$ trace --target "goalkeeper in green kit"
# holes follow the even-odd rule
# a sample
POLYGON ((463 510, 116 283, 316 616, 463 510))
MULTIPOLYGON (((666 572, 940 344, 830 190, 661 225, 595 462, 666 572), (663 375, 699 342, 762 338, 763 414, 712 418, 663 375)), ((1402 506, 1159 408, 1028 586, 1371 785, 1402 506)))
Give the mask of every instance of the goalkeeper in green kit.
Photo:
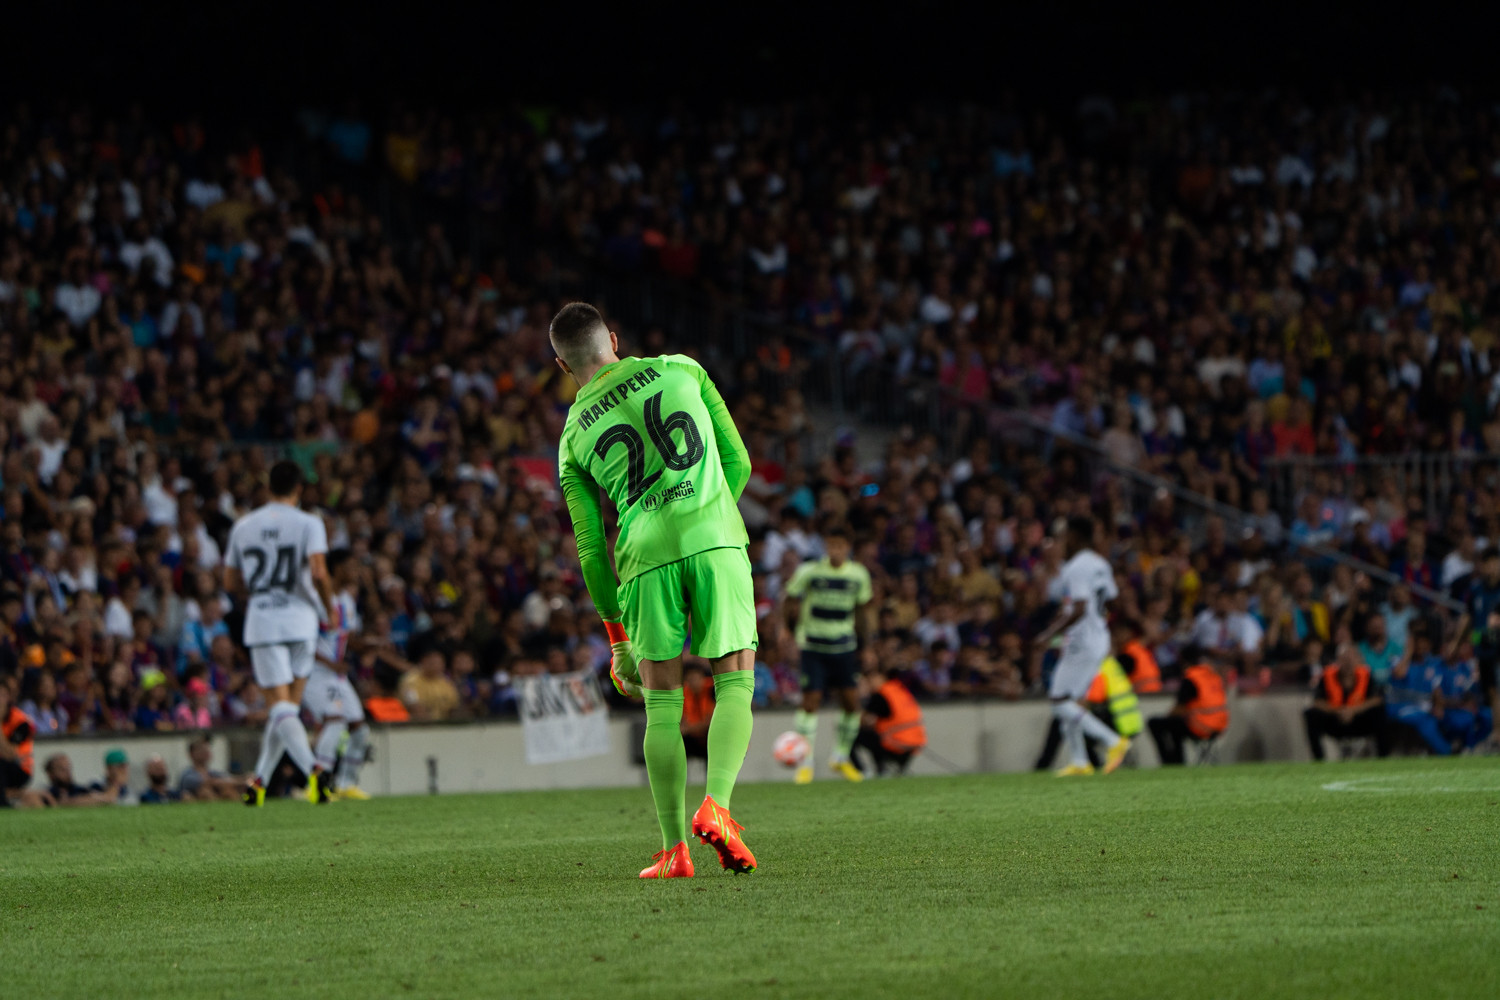
POLYGON ((572 302, 551 321, 550 336, 559 366, 581 386, 559 441, 560 485, 572 519, 583 576, 608 633, 613 653, 610 677, 623 695, 643 694, 647 719, 643 752, 664 843, 641 878, 691 877, 694 871, 687 845, 686 756, 680 728, 683 706, 681 656, 690 631, 692 653, 711 662, 716 702, 708 734, 707 796, 691 821, 693 834, 716 850, 725 870, 751 872, 757 865, 729 814, 731 792, 747 751, 752 728, 753 652, 758 643, 747 534, 736 504, 750 477, 749 457, 720 394, 702 367, 686 355, 619 359, 617 338, 594 307, 572 302), (599 492, 601 487, 617 508, 619 529, 614 551, 619 585, 607 551, 599 492))

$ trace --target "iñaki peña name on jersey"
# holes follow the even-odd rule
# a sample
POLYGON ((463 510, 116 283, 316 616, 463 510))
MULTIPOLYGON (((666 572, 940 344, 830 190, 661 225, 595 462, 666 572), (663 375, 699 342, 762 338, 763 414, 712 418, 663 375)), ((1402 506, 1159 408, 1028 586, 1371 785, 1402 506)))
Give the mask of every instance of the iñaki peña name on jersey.
POLYGON ((586 430, 606 412, 623 402, 630 392, 634 391, 660 377, 659 373, 651 366, 646 366, 628 379, 619 383, 604 393, 599 400, 580 413, 578 419, 580 430, 586 430))

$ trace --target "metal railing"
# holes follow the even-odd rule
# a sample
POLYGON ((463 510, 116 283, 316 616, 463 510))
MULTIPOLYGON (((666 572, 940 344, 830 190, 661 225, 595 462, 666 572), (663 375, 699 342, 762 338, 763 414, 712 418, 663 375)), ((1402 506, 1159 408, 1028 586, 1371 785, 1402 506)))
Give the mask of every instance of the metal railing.
POLYGON ((1493 456, 1461 452, 1417 452, 1395 456, 1360 456, 1352 459, 1327 456, 1301 456, 1267 459, 1263 475, 1273 507, 1289 519, 1295 515, 1299 499, 1322 479, 1328 493, 1349 497, 1361 490, 1369 497, 1379 497, 1393 487, 1403 504, 1408 496, 1419 495, 1430 518, 1449 508, 1455 497, 1477 483, 1496 486, 1500 460, 1493 456))
MULTIPOLYGON (((1044 449, 1052 442, 1063 441, 1080 459, 1095 496, 1101 496, 1113 480, 1125 484, 1124 499, 1128 513, 1139 515, 1162 494, 1172 497, 1182 515, 1183 530, 1196 542, 1201 540, 1208 517, 1219 517, 1232 532, 1239 533, 1255 528, 1250 514, 1156 475, 1111 461, 1098 442, 1060 429, 1029 412, 1017 410, 995 410, 989 426, 1001 428, 1001 433, 1019 433, 1044 449)), ((1441 591, 1405 581, 1388 570, 1323 544, 1308 543, 1288 535, 1285 552, 1297 554, 1322 571, 1341 564, 1388 587, 1405 583, 1415 597, 1444 611, 1463 613, 1464 605, 1441 591)))

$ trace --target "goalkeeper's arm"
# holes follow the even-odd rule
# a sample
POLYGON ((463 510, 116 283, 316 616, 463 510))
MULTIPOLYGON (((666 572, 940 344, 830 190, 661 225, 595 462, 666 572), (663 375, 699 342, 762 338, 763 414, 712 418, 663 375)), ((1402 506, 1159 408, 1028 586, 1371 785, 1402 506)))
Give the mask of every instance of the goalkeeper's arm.
POLYGON ((704 369, 696 367, 689 369, 699 381, 701 398, 709 415, 725 479, 735 500, 739 500, 751 476, 751 465, 747 449, 720 393, 704 369))
POLYGON ((562 443, 559 481, 572 520, 580 566, 587 589, 603 622, 607 636, 616 657, 633 657, 621 619, 615 574, 608 555, 598 486, 582 467, 573 460, 565 439, 562 443))

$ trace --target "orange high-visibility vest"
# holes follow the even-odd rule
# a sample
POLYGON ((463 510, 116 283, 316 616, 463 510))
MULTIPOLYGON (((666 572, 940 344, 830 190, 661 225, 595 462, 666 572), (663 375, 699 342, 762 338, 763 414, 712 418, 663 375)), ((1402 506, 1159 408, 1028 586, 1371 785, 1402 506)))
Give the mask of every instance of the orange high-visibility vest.
POLYGON ((711 688, 707 683, 696 695, 688 685, 684 684, 682 688, 684 703, 682 722, 690 726, 695 726, 710 719, 714 710, 714 703, 711 693, 711 688))
POLYGON ((890 710, 889 716, 876 720, 875 729, 885 749, 893 753, 908 753, 921 749, 927 742, 920 708, 906 687, 898 679, 888 679, 877 691, 885 700, 890 710))
POLYGON ((1096 704, 1105 703, 1108 699, 1107 682, 1102 670, 1095 677, 1084 697, 1085 701, 1096 704))
POLYGON ((1157 693, 1162 689, 1159 666, 1154 656, 1144 644, 1138 640, 1132 640, 1124 646, 1123 652, 1129 655, 1133 661, 1133 669, 1130 674, 1132 685, 1138 694, 1157 693))
POLYGON ((1186 705, 1188 711, 1186 723, 1189 730, 1197 739, 1206 739, 1221 733, 1228 727, 1229 717, 1224 682, 1215 670, 1205 665, 1197 665, 1184 670, 1184 678, 1193 682, 1196 689, 1196 698, 1186 705))
POLYGON ((1336 708, 1362 703, 1367 696, 1371 675, 1368 667, 1362 664, 1355 668, 1355 680, 1351 690, 1344 692, 1340 678, 1340 670, 1336 664, 1324 668, 1322 675, 1322 684, 1326 699, 1336 708))
POLYGON ((410 715, 408 709, 400 699, 393 697, 383 696, 368 699, 365 703, 365 710, 373 721, 384 723, 410 722, 410 715))
POLYGON ((18 765, 28 776, 34 772, 34 738, 35 726, 30 717, 15 706, 11 706, 5 718, 0 721, 0 737, 10 743, 12 734, 24 726, 29 727, 29 732, 26 738, 15 745, 18 753, 18 765))

